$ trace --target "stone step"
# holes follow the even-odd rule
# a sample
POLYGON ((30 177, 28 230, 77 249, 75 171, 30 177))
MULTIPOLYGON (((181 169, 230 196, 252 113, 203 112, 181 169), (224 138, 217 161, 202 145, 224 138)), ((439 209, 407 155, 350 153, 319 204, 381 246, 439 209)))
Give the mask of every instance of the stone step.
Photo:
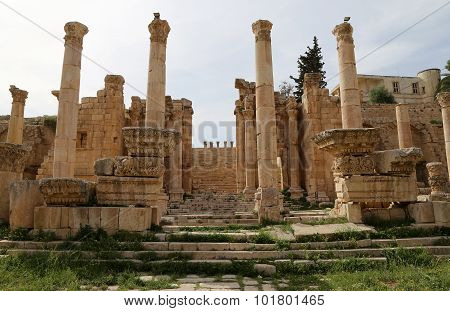
MULTIPOLYGON (((159 258, 163 259, 171 256, 175 254, 179 256, 193 260, 265 260, 288 259, 304 259, 309 260, 312 258, 319 259, 339 259, 359 257, 383 257, 385 251, 395 249, 393 248, 370 248, 366 249, 354 249, 332 250, 301 250, 279 251, 186 251, 182 250, 162 251, 154 251, 154 254, 159 258)), ((433 255, 450 255, 450 246, 426 246, 421 248, 426 250, 433 255)), ((16 256, 23 254, 37 254, 49 251, 48 250, 26 249, 8 249, 5 255, 16 256)), ((148 251, 122 251, 117 253, 121 258, 132 259, 137 259, 148 254, 148 251)), ((97 258, 102 252, 80 251, 81 255, 85 258, 97 258)), ((51 252, 58 255, 75 253, 72 251, 55 251, 51 252)), ((419 249, 416 247, 407 247, 404 249, 419 249)), ((108 254, 111 252, 103 252, 108 254)))

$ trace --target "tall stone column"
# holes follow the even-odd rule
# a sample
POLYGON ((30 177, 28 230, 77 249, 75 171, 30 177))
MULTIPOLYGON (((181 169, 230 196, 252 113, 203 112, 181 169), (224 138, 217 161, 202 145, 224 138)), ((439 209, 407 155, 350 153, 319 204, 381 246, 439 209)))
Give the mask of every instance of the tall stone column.
POLYGON ((237 143, 236 150, 236 175, 237 189, 237 193, 243 192, 246 183, 245 180, 245 122, 242 110, 244 109, 241 101, 237 100, 235 104, 235 109, 234 113, 236 117, 236 139, 237 143))
POLYGON ((266 20, 259 20, 252 24, 252 29, 255 36, 256 78, 256 118, 257 140, 258 176, 259 191, 255 196, 255 206, 258 211, 260 221, 265 219, 276 220, 280 220, 281 202, 279 192, 276 187, 277 162, 276 164, 277 153, 276 146, 277 142, 276 135, 276 119, 273 80, 272 58, 271 45, 271 33, 272 23, 266 20))
POLYGON ((148 28, 151 35, 150 40, 151 41, 150 48, 149 62, 148 79, 147 92, 146 115, 145 123, 146 127, 151 127, 160 129, 164 128, 165 116, 165 98, 166 76, 166 50, 167 40, 170 29, 168 22, 160 19, 159 13, 155 13, 154 20, 149 24, 148 28))
POLYGON ((13 98, 12 105, 11 114, 9 122, 6 142, 8 143, 21 145, 23 141, 24 119, 24 112, 25 100, 27 99, 28 93, 27 91, 21 90, 13 85, 10 86, 10 91, 13 98))
POLYGON ((182 181, 184 192, 189 194, 192 193, 192 119, 193 111, 191 102, 186 100, 183 110, 183 130, 182 134, 183 140, 183 148, 182 152, 183 162, 182 181))
POLYGON ((302 197, 302 192, 300 187, 299 164, 300 161, 298 149, 298 141, 299 139, 297 119, 298 113, 298 105, 294 97, 289 97, 287 106, 288 120, 289 150, 289 154, 290 162, 289 160, 290 180, 290 191, 291 197, 296 199, 302 197))
POLYGON ((74 178, 75 155, 79 101, 80 78, 82 50, 83 44, 83 38, 88 32, 88 28, 83 24, 76 22, 70 22, 65 25, 64 29, 66 33, 65 40, 65 48, 59 96, 59 103, 56 132, 54 144, 54 154, 53 177, 58 178, 74 178))
MULTIPOLYGON (((177 202, 182 201, 184 192, 182 185, 182 141, 180 140, 175 146, 175 147, 170 158, 170 170, 169 193, 169 197, 172 202, 177 202)), ((181 134, 182 132, 182 126, 183 108, 181 102, 174 102, 172 111, 173 123, 173 127, 175 131, 181 134)))
POLYGON ((448 174, 449 180, 450 178, 450 92, 440 92, 437 96, 437 100, 440 106, 441 106, 442 114, 443 127, 444 133, 445 145, 447 164, 448 174))
POLYGON ((242 111, 243 116, 245 120, 245 188, 243 191, 244 195, 248 198, 253 198, 256 191, 256 164, 257 166, 256 157, 256 146, 255 141, 256 134, 255 129, 254 118, 255 111, 249 107, 242 111))
POLYGON ((340 95, 342 115, 342 128, 362 128, 362 116, 360 100, 360 92, 358 86, 356 66, 353 36, 352 38, 353 28, 348 22, 344 22, 344 23, 337 25, 331 33, 336 36, 340 79, 340 95))
POLYGON ((396 112, 397 128, 398 134, 399 148, 408 148, 413 147, 412 135, 410 125, 409 109, 409 105, 405 103, 401 103, 396 105, 396 112))

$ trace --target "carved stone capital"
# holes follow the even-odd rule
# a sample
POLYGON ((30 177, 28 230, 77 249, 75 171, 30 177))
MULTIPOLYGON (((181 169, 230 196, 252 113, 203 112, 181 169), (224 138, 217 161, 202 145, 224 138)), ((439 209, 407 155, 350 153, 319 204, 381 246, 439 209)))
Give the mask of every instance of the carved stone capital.
POLYGON ((271 33, 272 25, 273 25, 270 21, 264 20, 258 20, 252 24, 252 30, 255 36, 255 38, 256 42, 261 41, 271 41, 271 33))
POLYGON ((437 102, 438 102, 442 109, 450 107, 450 92, 440 92, 439 94, 438 92, 436 99, 437 97, 437 102))
POLYGON ((353 29, 350 23, 345 22, 343 23, 338 25, 333 29, 332 34, 336 36, 336 39, 338 43, 342 41, 348 43, 353 43, 353 36, 352 38, 353 29))
POLYGON ((89 32, 88 27, 78 22, 69 22, 65 24, 64 29, 66 33, 66 36, 64 37, 66 45, 70 45, 74 47, 81 48, 83 44, 83 37, 89 32))
POLYGON ((395 149, 391 150, 375 151, 371 156, 374 161, 377 173, 379 174, 408 175, 412 174, 415 170, 416 163, 422 159, 423 155, 421 148, 411 147, 413 148, 395 149))
POLYGON ((0 171, 6 171, 10 172, 23 173, 27 159, 31 150, 31 148, 21 145, 14 144, 8 143, 0 143, 0 171))
POLYGON ((256 96, 253 94, 248 94, 250 95, 245 96, 244 101, 244 108, 247 109, 253 109, 255 108, 256 100, 255 102, 256 96))
POLYGON ((122 129, 124 139, 124 143, 128 151, 128 156, 147 157, 164 157, 169 156, 172 151, 180 141, 181 137, 180 133, 170 129, 160 129, 148 127, 127 127, 122 129))
POLYGON ((57 98, 58 101, 59 99, 60 91, 58 90, 55 90, 51 91, 51 94, 57 98))
POLYGON ((13 102, 16 102, 25 103, 26 98, 27 100, 28 93, 27 91, 19 89, 14 85, 10 85, 10 87, 9 91, 10 91, 13 98, 13 102))
POLYGON ((115 161, 115 167, 114 174, 115 176, 136 177, 160 177, 164 175, 165 169, 163 158, 149 157, 117 157, 115 161))
POLYGON ((349 156, 344 156, 335 158, 333 162, 332 170, 335 175, 345 176, 350 175, 367 175, 374 174, 375 168, 373 160, 368 156, 354 157, 356 156, 347 155, 349 156))
POLYGON ((442 162, 429 162, 431 163, 427 163, 426 167, 428 171, 428 179, 431 189, 432 194, 442 193, 446 193, 447 191, 447 177, 445 167, 442 162))
POLYGON ((347 155, 362 155, 371 153, 374 151, 375 145, 381 140, 377 128, 353 128, 349 129, 333 129, 322 131, 311 139, 318 145, 319 149, 324 150, 335 156, 335 157, 347 155))
POLYGON ((153 21, 149 24, 148 28, 151 35, 151 42, 159 42, 164 44, 168 43, 167 42, 168 35, 170 31, 170 27, 167 21, 159 19, 159 17, 155 17, 153 21))
POLYGON ((47 206, 86 206, 93 202, 95 195, 95 183, 80 179, 72 178, 44 178, 39 181, 39 189, 43 196, 47 206))
POLYGON ((246 109, 242 111, 243 116, 246 122, 247 121, 251 121, 255 119, 255 111, 252 109, 246 109))

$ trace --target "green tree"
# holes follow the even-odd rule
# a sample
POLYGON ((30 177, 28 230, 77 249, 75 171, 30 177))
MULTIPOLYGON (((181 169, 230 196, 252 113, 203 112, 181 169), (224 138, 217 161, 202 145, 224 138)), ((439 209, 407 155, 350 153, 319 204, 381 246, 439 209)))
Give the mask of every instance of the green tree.
MULTIPOLYGON (((445 77, 443 78, 442 78, 439 84, 437 89, 436 94, 440 92, 450 92, 450 73, 444 73, 441 75, 445 77)), ((450 72, 450 59, 449 61, 448 59, 447 64, 445 67, 448 72, 450 72)))
POLYGON ((326 71, 323 70, 323 65, 324 65, 321 49, 318 44, 317 36, 314 36, 313 40, 313 44, 312 48, 308 46, 306 51, 304 55, 300 55, 297 61, 298 67, 298 76, 296 77, 290 76, 290 79, 294 80, 296 89, 293 93, 296 99, 300 104, 303 93, 303 87, 304 77, 305 73, 321 73, 321 78, 320 87, 324 87, 328 84, 325 81, 325 77, 326 71))
POLYGON ((383 86, 379 86, 374 88, 369 92, 369 98, 371 103, 395 103, 395 99, 392 93, 391 93, 383 86))

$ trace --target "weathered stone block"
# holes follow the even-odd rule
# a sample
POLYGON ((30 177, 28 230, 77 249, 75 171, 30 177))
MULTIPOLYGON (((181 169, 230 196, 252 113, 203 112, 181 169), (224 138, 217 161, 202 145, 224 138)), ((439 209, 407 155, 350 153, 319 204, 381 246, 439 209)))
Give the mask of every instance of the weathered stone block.
POLYGON ((422 202, 418 203, 408 204, 408 211, 410 216, 414 219, 416 224, 425 223, 432 223, 435 221, 433 205, 431 202, 422 202))
POLYGON ((129 207, 125 208, 119 208, 119 230, 134 231, 144 231, 150 229, 151 223, 151 208, 142 208, 129 207))
POLYGON ((416 163, 422 159, 423 155, 421 148, 411 147, 413 148, 398 149, 379 151, 377 151, 370 155, 373 160, 375 164, 375 168, 377 173, 382 174, 396 174, 409 175, 415 171, 415 167, 416 163))
POLYGON ((101 228, 110 234, 115 232, 119 230, 119 208, 117 207, 102 207, 101 210, 101 228))
POLYGON ((9 223, 9 216, 10 198, 9 191, 11 183, 21 179, 22 178, 22 174, 15 172, 4 171, 0 171, 0 222, 9 223))
POLYGON ((89 209, 86 207, 71 207, 69 208, 68 209, 68 220, 69 228, 77 230, 87 225, 89 225, 89 209))
POLYGON ((49 207, 42 206, 34 208, 34 229, 60 229, 61 225, 61 207, 49 207))
POLYGON ((72 178, 44 178, 39 181, 39 187, 47 206, 85 206, 93 202, 95 195, 95 183, 80 179, 72 178))
POLYGON ((37 206, 41 206, 45 203, 39 189, 39 181, 33 180, 27 180, 25 181, 12 182, 10 189, 10 212, 9 221, 11 229, 22 228, 33 228, 34 224, 34 208, 37 206))
POLYGON ((440 201, 435 201, 431 203, 433 204, 433 206, 435 221, 436 225, 448 227, 450 227, 450 202, 440 201))
POLYGON ((101 207, 89 207, 88 210, 88 222, 90 227, 93 228, 100 228, 101 226, 101 207))
POLYGON ((95 175, 100 176, 112 176, 114 175, 114 171, 115 159, 111 158, 103 158, 95 161, 94 165, 94 169, 95 175))

